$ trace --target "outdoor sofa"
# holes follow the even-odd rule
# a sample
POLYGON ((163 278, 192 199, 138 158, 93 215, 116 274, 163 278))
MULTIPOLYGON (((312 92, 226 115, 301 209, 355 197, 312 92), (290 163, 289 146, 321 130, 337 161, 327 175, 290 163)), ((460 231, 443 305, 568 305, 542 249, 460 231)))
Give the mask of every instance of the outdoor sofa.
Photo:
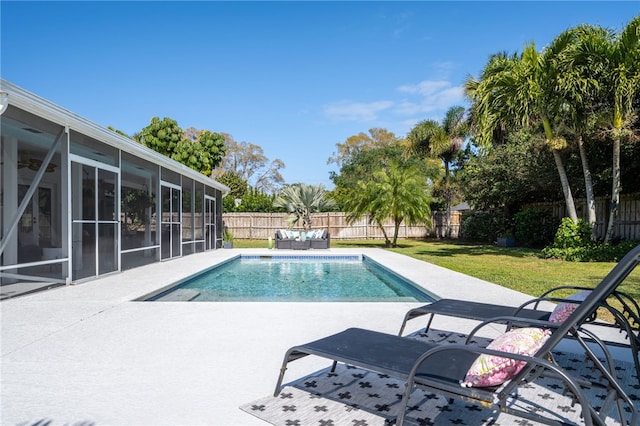
POLYGON ((278 249, 328 249, 330 246, 330 235, 328 231, 322 229, 316 230, 301 231, 291 230, 286 230, 280 229, 275 234, 275 247, 278 249))

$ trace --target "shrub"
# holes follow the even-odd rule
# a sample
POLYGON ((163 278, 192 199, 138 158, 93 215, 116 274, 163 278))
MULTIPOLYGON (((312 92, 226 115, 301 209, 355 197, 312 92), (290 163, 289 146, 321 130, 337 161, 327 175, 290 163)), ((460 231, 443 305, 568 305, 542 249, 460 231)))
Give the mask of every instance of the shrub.
POLYGON ((577 223, 573 222, 570 218, 566 217, 562 219, 555 236, 553 246, 555 248, 570 248, 587 247, 592 245, 590 224, 579 218, 577 223))
POLYGON ((497 236, 503 233, 510 228, 508 219, 501 214, 490 212, 474 211, 463 216, 462 223, 462 233, 465 238, 471 240, 490 243, 496 241, 497 236))
POLYGON ((514 217, 514 234, 520 246, 540 248, 545 246, 553 242, 554 236, 559 223, 558 219, 553 216, 550 210, 542 208, 530 208, 517 213, 514 217))
POLYGON ((591 240, 591 230, 588 224, 580 218, 576 224, 570 218, 563 218, 557 232, 552 246, 544 248, 541 252, 542 257, 549 258, 556 258, 571 261, 579 261, 616 262, 620 260, 625 254, 638 245, 640 241, 626 241, 615 244, 598 244, 591 240))
POLYGON ((623 256, 640 243, 637 239, 636 241, 625 241, 614 245, 608 244, 594 244, 590 246, 579 247, 561 248, 548 247, 542 250, 542 257, 562 259, 568 261, 589 262, 587 261, 602 262, 618 262, 623 256))

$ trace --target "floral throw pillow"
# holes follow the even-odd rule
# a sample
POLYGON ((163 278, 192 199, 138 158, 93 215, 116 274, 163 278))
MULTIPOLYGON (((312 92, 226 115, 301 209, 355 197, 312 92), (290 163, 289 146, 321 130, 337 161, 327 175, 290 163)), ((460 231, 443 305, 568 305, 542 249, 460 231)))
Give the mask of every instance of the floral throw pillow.
MULTIPOLYGON (((503 357, 496 356, 485 354, 481 354, 474 362, 468 371, 463 382, 460 384, 464 387, 485 387, 496 386, 509 380, 519 372, 524 366, 526 362, 503 357)), ((550 331, 537 328, 521 328, 512 330, 498 337, 489 344, 486 348, 499 351, 529 356, 534 355, 543 345, 550 335, 550 331)))
MULTIPOLYGON (((556 323, 561 323, 565 321, 577 308, 580 304, 565 302, 560 302, 556 307, 549 317, 549 321, 556 323)), ((584 301, 588 296, 592 292, 589 290, 586 290, 573 294, 567 298, 567 300, 584 301)))

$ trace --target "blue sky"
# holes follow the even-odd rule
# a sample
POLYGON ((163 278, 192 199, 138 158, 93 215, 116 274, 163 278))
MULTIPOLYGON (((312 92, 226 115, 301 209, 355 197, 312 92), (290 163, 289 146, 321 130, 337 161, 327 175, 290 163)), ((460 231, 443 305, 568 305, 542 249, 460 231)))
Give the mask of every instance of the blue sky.
POLYGON ((153 116, 174 118, 182 128, 193 127, 231 134, 236 141, 258 144, 270 160, 280 158, 287 167, 281 171, 287 183, 304 182, 332 187, 327 160, 335 151, 335 145, 354 135, 378 126, 403 137, 421 119, 441 119, 449 106, 466 105, 461 86, 468 75, 477 76, 491 53, 521 51, 524 44, 531 41, 541 48, 564 30, 582 23, 596 24, 618 31, 640 12, 640 1, 525 1, 299 2, 149 2, 34 2, 0 1, 1 25, 1 77, 101 125, 114 127, 132 135, 147 125, 153 116))

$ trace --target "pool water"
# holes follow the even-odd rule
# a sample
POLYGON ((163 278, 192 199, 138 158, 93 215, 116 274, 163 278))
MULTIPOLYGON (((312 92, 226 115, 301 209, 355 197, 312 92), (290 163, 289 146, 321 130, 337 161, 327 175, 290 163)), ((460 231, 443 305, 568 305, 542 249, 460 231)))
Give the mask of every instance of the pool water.
POLYGON ((281 258, 275 257, 242 257, 204 272, 182 283, 147 300, 162 301, 241 301, 306 302, 429 302, 434 300, 426 292, 408 280, 383 267, 370 259, 352 256, 353 260, 349 260, 342 257, 335 260, 329 257, 316 258, 312 257, 281 258))

